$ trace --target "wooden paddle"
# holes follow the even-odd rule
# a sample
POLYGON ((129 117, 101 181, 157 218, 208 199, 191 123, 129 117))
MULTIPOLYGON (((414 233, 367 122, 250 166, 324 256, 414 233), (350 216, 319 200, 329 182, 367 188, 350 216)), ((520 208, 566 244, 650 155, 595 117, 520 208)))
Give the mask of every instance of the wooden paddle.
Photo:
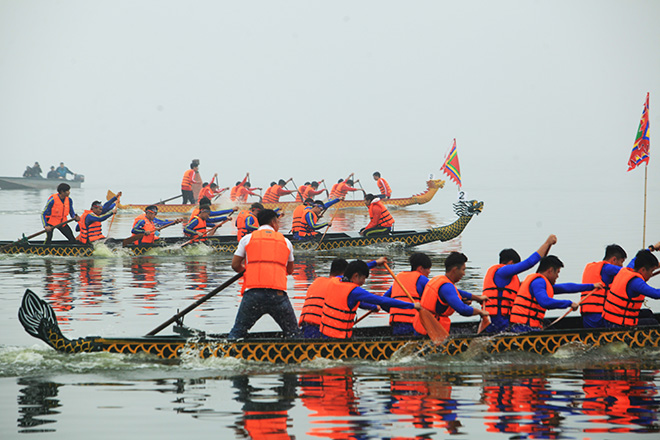
POLYGON ((374 310, 370 310, 359 318, 354 322, 354 326, 357 325, 357 324, 368 316, 375 312, 374 310))
MULTIPOLYGON (((544 328, 547 329, 551 327, 564 318, 574 310, 570 307, 564 314, 556 319, 548 325, 548 326, 544 328)), ((594 292, 593 290, 592 292, 588 293, 578 304, 578 306, 582 305, 594 292)))
POLYGON ((114 209, 116 209, 115 210, 109 224, 107 232, 107 233, 109 237, 110 233, 114 220, 116 216, 118 206, 119 206, 121 196, 117 196, 116 205, 114 209))
MULTIPOLYGON (((432 313, 425 308, 421 308, 418 312, 420 317, 421 324, 427 332, 430 339, 437 345, 438 345, 445 341, 449 334, 445 328, 437 321, 432 313)), ((414 303, 414 300, 411 295, 399 280, 390 268, 386 262, 384 266, 389 273, 402 290, 406 293, 410 301, 414 303)))
POLYGON ((228 222, 232 220, 229 217, 227 220, 222 221, 222 222, 217 224, 210 229, 205 231, 202 235, 203 236, 198 236, 194 237, 188 241, 180 245, 180 249, 192 243, 200 241, 203 237, 208 236, 212 236, 219 227, 228 222))
MULTIPOLYGON (((143 233, 138 233, 140 234, 135 234, 127 238, 122 241, 122 245, 125 246, 129 245, 133 243, 141 238, 146 235, 143 233)), ((154 232, 159 231, 175 224, 181 223, 182 221, 183 220, 179 219, 157 228, 156 228, 154 232)))
POLYGON ((490 316, 482 316, 481 319, 480 325, 479 325, 477 333, 478 334, 482 333, 491 323, 491 321, 490 316))
POLYGON ((180 195, 175 196, 164 200, 162 200, 156 203, 153 203, 153 205, 163 204, 165 203, 176 199, 182 197, 181 193, 180 195))
MULTIPOLYGON (((45 233, 48 231, 44 229, 27 237, 24 237, 18 240, 0 247, 0 250, 4 249, 13 245, 20 242, 29 240, 30 239, 45 233)), ((66 221, 56 225, 52 226, 53 229, 55 229, 65 225, 75 220, 76 219, 70 219, 66 221)))
POLYGON ((203 297, 196 301, 185 309, 172 317, 165 322, 154 329, 147 334, 147 336, 154 336, 170 324, 178 320, 185 315, 230 285, 242 277, 244 272, 240 272, 235 275, 231 278, 203 297))
POLYGON ((316 250, 318 250, 320 247, 322 242, 328 231, 330 227, 330 225, 333 221, 339 210, 339 207, 337 206, 335 211, 329 223, 328 227, 327 227, 318 243, 316 250))

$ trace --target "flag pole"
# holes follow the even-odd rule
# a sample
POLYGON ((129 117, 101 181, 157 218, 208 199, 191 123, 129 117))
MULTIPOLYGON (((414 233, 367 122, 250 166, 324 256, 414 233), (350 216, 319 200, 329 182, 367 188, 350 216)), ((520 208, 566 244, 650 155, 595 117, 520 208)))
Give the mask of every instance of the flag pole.
POLYGON ((643 250, 646 246, 646 241, 645 237, 646 231, 646 222, 647 200, 647 178, 648 162, 645 167, 644 189, 644 203, 643 224, 643 238, 642 248, 643 250))

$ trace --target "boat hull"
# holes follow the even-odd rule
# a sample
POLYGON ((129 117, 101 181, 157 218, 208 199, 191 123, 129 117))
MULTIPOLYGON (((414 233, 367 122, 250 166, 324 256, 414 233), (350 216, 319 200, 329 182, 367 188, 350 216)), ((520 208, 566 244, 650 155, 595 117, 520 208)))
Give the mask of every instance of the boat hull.
POLYGON ((55 193, 57 186, 61 183, 65 183, 69 184, 71 188, 81 188, 81 181, 73 180, 50 179, 40 178, 9 177, 0 177, 0 189, 6 190, 15 189, 31 189, 35 190, 48 189, 52 189, 55 193))

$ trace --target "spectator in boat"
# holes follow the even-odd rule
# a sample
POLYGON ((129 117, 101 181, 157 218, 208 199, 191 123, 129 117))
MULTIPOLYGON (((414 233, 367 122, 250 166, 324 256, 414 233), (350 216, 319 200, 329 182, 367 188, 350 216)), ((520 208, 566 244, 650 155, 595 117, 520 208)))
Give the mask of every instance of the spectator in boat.
MULTIPOLYGON (((420 302, 425 287, 428 282, 432 264, 430 257, 423 253, 413 253, 409 258, 409 262, 411 267, 410 271, 404 271, 397 274, 397 278, 410 294, 415 302, 420 302)), ((391 308, 389 321, 393 335, 415 335, 413 323, 416 313, 411 310, 396 308, 391 308)), ((394 282, 390 288, 385 292, 384 296, 389 297, 406 302, 411 302, 408 296, 398 283, 394 282)))
POLYGON ((111 217, 117 210, 115 203, 118 197, 121 197, 122 193, 121 191, 104 204, 99 201, 94 201, 91 205, 90 210, 85 210, 81 216, 76 228, 80 233, 78 239, 81 243, 86 244, 105 238, 102 233, 102 222, 111 217))
POLYGON ((660 290, 646 284, 659 266, 658 260, 649 249, 638 251, 633 261, 633 267, 623 267, 614 278, 607 293, 603 308, 603 317, 606 327, 613 328, 619 328, 643 325, 657 325, 658 322, 650 311, 641 309, 645 298, 660 299, 660 290))
POLYGON ((39 178, 43 178, 42 174, 42 170, 39 163, 37 162, 36 161, 31 169, 31 177, 39 178))
MULTIPOLYGON (((337 258, 331 262, 330 275, 327 277, 317 277, 309 287, 306 293, 306 297, 302 309, 299 324, 303 337, 308 338, 321 338, 320 328, 323 308, 325 301, 326 292, 331 288, 332 282, 340 283, 349 262, 342 258, 337 258)), ((386 257, 381 257, 376 260, 366 263, 370 270, 387 262, 386 257)))
POLYGON ((74 175, 74 174, 69 168, 65 166, 63 162, 60 162, 59 166, 56 170, 58 174, 60 179, 62 179, 66 180, 68 174, 74 175))
POLYGON ((70 193, 70 184, 62 183, 57 186, 57 193, 50 196, 42 213, 42 222, 46 231, 46 237, 45 244, 49 244, 52 240, 53 234, 53 230, 56 225, 62 225, 57 228, 67 239, 71 243, 78 243, 71 229, 68 224, 61 224, 67 222, 67 218, 70 217, 77 221, 81 219, 74 211, 72 199, 69 197, 70 193))
POLYGON ((32 168, 28 165, 25 170, 22 177, 27 178, 33 177, 33 175, 32 168))
POLYGON ((373 173, 373 178, 377 183, 380 193, 379 198, 382 200, 389 199, 391 196, 391 189, 387 181, 383 178, 381 176, 380 172, 377 171, 373 173))
POLYGON ((289 190, 285 190, 284 186, 293 179, 286 180, 281 179, 276 183, 272 182, 270 187, 264 195, 263 199, 263 203, 278 203, 281 196, 292 194, 296 191, 289 190))
MULTIPOLYGON (((465 274, 467 258, 464 254, 457 252, 451 252, 445 260, 445 274, 432 278, 426 285, 421 298, 421 306, 434 313, 437 320, 445 329, 449 333, 451 325, 450 317, 455 311, 464 316, 471 316, 475 315, 488 316, 488 312, 479 308, 472 307, 465 303, 474 300, 482 304, 487 300, 486 296, 472 294, 457 288, 455 284, 463 278, 465 274)), ((427 334, 418 313, 413 320, 413 326, 416 332, 423 335, 427 334)))
POLYGON ((583 292, 581 296, 580 307, 584 328, 593 328, 606 327, 607 325, 602 316, 604 303, 611 284, 623 265, 627 257, 625 250, 619 245, 613 244, 606 247, 605 255, 602 261, 588 263, 583 272, 582 283, 596 282, 600 282, 604 285, 604 289, 598 289, 588 292, 583 292))
POLYGON ((184 234, 189 238, 197 240, 203 240, 205 237, 212 236, 218 228, 228 221, 228 217, 223 216, 215 217, 210 217, 211 211, 209 206, 202 206, 199 212, 183 229, 184 234))
POLYGON ((131 232, 133 235, 140 235, 140 238, 135 241, 135 244, 153 244, 159 237, 159 231, 165 226, 174 223, 180 222, 180 220, 176 220, 175 222, 167 221, 156 218, 158 211, 157 205, 150 205, 145 208, 144 213, 135 218, 131 232))
POLYGON ((509 321, 512 305, 520 286, 519 274, 530 269, 538 263, 541 259, 547 255, 552 245, 556 244, 558 238, 554 235, 550 235, 537 251, 530 255, 526 260, 522 261, 518 253, 513 249, 503 249, 499 255, 499 264, 490 267, 485 275, 483 285, 483 293, 488 299, 484 309, 489 312, 491 323, 483 331, 487 333, 496 333, 504 331, 509 325, 509 321))
POLYGON ((56 170, 54 166, 52 166, 51 165, 50 170, 47 174, 47 179, 60 179, 60 175, 59 174, 56 170))
POLYGON ((351 337, 357 309, 361 308, 376 311, 381 307, 386 310, 395 307, 405 309, 420 309, 420 302, 411 303, 369 293, 361 287, 369 276, 369 266, 363 261, 357 260, 348 264, 341 282, 332 283, 330 289, 326 292, 320 327, 320 331, 325 338, 333 338, 346 339, 351 337))
POLYGON ((198 163, 192 162, 190 165, 190 169, 186 170, 184 173, 181 184, 181 191, 183 200, 182 203, 186 204, 190 203, 194 205, 195 201, 193 190, 193 184, 200 183, 201 185, 201 181, 195 180, 198 170, 198 163))
POLYGON ((527 276, 520 287, 512 305, 509 330, 517 333, 540 330, 544 329, 544 317, 547 309, 561 309, 570 308, 577 311, 578 304, 569 300, 560 300, 554 299, 554 294, 583 292, 605 287, 602 283, 576 284, 572 283, 556 284, 561 269, 564 265, 559 258, 553 255, 549 255, 541 259, 536 273, 527 276))
POLYGON ((257 216, 259 229, 243 237, 239 242, 231 264, 233 271, 244 272, 244 285, 245 291, 233 326, 227 338, 233 340, 245 337, 254 324, 265 314, 269 314, 283 331, 285 337, 296 337, 300 336, 295 313, 286 292, 287 288, 287 278, 293 271, 294 254, 292 243, 279 232, 279 216, 274 210, 264 209, 257 216))
POLYGON ((236 219, 235 225, 237 229, 237 240, 241 240, 246 235, 251 233, 259 228, 259 224, 257 220, 258 215, 265 207, 260 203, 253 203, 248 210, 242 210, 238 215, 236 219))
POLYGON ((367 237, 375 235, 390 234, 395 221, 385 206, 380 199, 371 194, 365 194, 365 203, 369 210, 370 222, 365 227, 360 230, 360 235, 367 237))

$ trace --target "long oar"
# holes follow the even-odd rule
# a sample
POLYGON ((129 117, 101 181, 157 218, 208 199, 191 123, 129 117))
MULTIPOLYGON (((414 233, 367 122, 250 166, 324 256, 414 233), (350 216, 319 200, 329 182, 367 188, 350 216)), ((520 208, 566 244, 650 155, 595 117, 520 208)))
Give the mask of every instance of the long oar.
POLYGON ((181 193, 180 195, 175 196, 164 200, 158 201, 160 202, 153 203, 154 205, 163 204, 165 203, 176 199, 182 197, 181 193))
MULTIPOLYGON (((574 310, 570 307, 564 314, 556 319, 548 325, 548 326, 544 328, 547 329, 551 327, 564 318, 574 310)), ((582 305, 594 292, 593 290, 592 292, 588 293, 578 304, 578 306, 582 305)))
MULTIPOLYGON (((418 311, 421 323, 432 341, 437 345, 441 344, 449 335, 446 329, 437 321, 432 313, 424 308, 422 308, 418 311)), ((406 294, 410 300, 414 304, 414 300, 411 295, 399 280, 390 268, 386 262, 384 266, 399 286, 406 294)))
POLYGON ((117 209, 119 205, 120 201, 120 196, 118 196, 116 201, 115 212, 114 212, 109 224, 107 232, 108 237, 109 236, 115 218, 117 213, 117 209))
MULTIPOLYGON (((13 242, 2 246, 0 249, 1 250, 11 246, 17 243, 28 240, 35 237, 47 232, 46 229, 44 229, 27 237, 25 237, 13 242)), ((51 227, 54 229, 58 228, 67 224, 75 220, 73 219, 69 219, 69 220, 53 226, 51 227)))
POLYGON ((482 333, 491 323, 491 321, 490 316, 482 316, 481 319, 480 325, 479 325, 477 333, 478 334, 482 333))
POLYGON ((354 322, 354 326, 357 325, 357 324, 368 316, 375 312, 374 310, 370 310, 359 318, 354 322))
MULTIPOLYGON (((123 240, 122 243, 123 247, 131 244, 143 237, 144 237, 145 233, 138 233, 140 234, 135 234, 123 240)), ((180 219, 169 223, 161 227, 155 229, 155 231, 159 231, 175 224, 181 223, 180 219)))
POLYGON ((339 210, 339 209, 338 205, 329 223, 328 227, 327 227, 318 243, 316 250, 318 250, 320 247, 323 240, 327 233, 330 228, 330 225, 333 221, 339 210))
POLYGON ((210 229, 205 231, 202 235, 203 236, 196 236, 180 245, 180 249, 192 243, 198 242, 203 239, 203 238, 208 236, 212 236, 219 227, 228 222, 232 220, 231 219, 227 219, 217 224, 213 227, 210 229))
POLYGON ((235 275, 231 278, 203 297, 196 301, 185 309, 172 317, 165 322, 154 329, 147 334, 147 336, 154 336, 170 324, 176 321, 221 291, 236 281, 243 275, 243 271, 235 275))

